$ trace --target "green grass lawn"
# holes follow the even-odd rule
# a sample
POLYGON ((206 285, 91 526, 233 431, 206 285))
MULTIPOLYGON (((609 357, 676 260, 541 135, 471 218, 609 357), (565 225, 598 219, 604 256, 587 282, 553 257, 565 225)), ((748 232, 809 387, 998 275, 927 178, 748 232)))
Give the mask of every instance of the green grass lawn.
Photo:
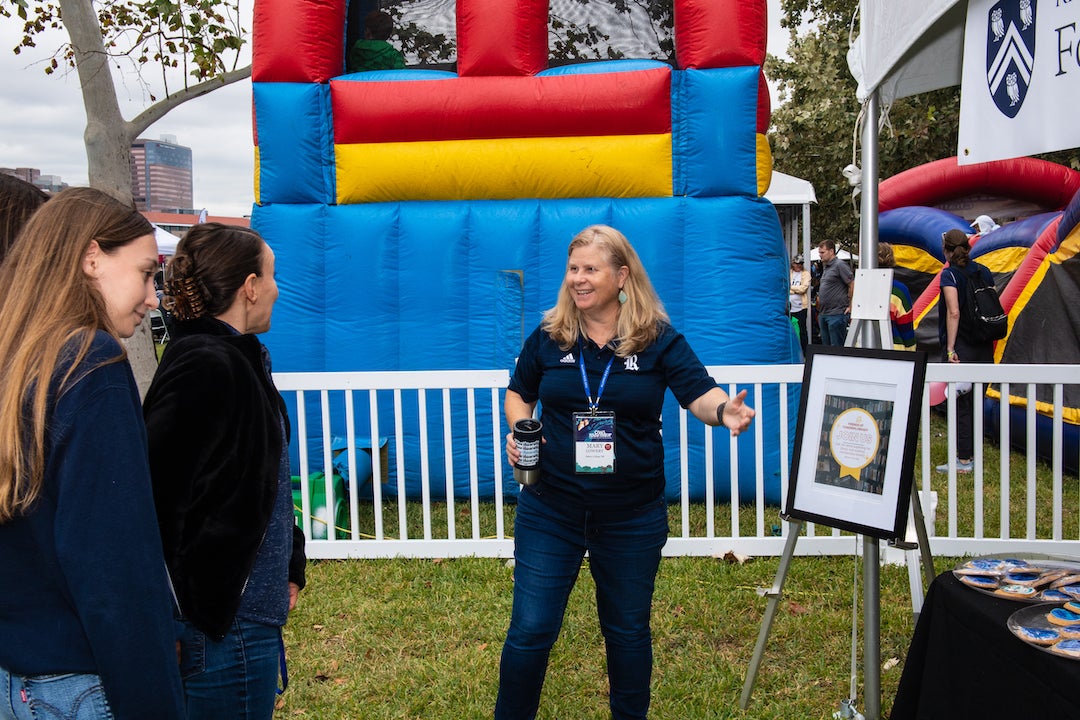
MULTIPOLYGON (((496 695, 499 657, 511 607, 512 568, 500 559, 470 558, 449 560, 364 560, 311 562, 308 585, 286 629, 291 685, 278 704, 277 717, 458 719, 490 717, 496 695)), ((799 558, 794 558, 748 711, 740 711, 737 703, 767 602, 755 590, 772 585, 779 559, 759 557, 741 565, 710 558, 667 558, 662 562, 652 614, 655 650, 652 718, 829 718, 849 692, 852 582, 862 563, 856 558, 799 558)), ((595 614, 593 579, 584 571, 572 595, 561 637, 552 655, 539 718, 608 719, 604 649, 595 614)), ((886 565, 881 572, 881 637, 883 717, 891 706, 913 624, 906 568, 886 565)), ((938 559, 939 571, 954 565, 953 559, 938 559)))

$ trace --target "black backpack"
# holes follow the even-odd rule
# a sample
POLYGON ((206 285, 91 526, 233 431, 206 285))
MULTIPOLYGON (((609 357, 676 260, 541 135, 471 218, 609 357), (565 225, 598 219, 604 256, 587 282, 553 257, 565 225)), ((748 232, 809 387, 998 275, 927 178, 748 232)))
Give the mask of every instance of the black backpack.
POLYGON ((984 343, 1002 339, 1008 334, 1008 317, 1001 304, 994 284, 985 282, 983 274, 979 265, 972 263, 971 271, 964 273, 966 280, 966 299, 961 311, 961 316, 958 331, 960 336, 969 343, 984 343))

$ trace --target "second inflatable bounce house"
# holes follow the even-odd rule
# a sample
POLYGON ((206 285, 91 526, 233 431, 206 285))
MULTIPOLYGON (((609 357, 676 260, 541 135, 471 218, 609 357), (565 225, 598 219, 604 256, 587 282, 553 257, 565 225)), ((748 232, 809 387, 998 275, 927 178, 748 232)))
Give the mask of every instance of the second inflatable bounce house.
MULTIPOLYGON (((593 223, 608 223, 624 232, 639 252, 672 318, 707 366, 799 362, 786 310, 788 264, 775 209, 763 198, 773 165, 766 137, 770 103, 761 70, 766 44, 765 0, 674 0, 674 64, 640 57, 550 67, 548 0, 457 0, 455 71, 412 68, 345 74, 346 0, 257 0, 255 5, 253 83, 257 157, 257 192, 252 224, 275 249, 281 295, 268 337, 277 371, 512 369, 521 343, 556 297, 565 269, 567 245, 576 232, 593 223)), ((779 429, 765 429, 766 498, 779 501, 779 429)), ((754 435, 740 436, 739 494, 750 499, 756 489, 754 435)), ((727 444, 717 443, 715 461, 717 496, 729 495, 727 444)), ((678 452, 668 448, 669 495, 678 493, 678 452)), ((691 437, 690 466, 701 468, 703 436, 691 437)), ((669 395, 664 424, 677 427, 677 407, 669 395)), ((415 494, 421 479, 389 477, 415 494)), ((454 422, 435 412, 430 423, 454 422)), ((507 493, 517 492, 506 471, 507 493)))

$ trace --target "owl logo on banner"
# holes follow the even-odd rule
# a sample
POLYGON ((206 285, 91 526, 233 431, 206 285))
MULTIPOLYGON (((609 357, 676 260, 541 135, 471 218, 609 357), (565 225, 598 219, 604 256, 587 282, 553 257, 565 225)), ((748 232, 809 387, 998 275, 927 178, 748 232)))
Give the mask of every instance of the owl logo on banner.
POLYGON ((1002 0, 990 8, 988 15, 986 46, 986 76, 989 90, 996 106, 1001 113, 1010 118, 1015 118, 1021 108, 1032 80, 1035 52, 1036 0, 1002 0))

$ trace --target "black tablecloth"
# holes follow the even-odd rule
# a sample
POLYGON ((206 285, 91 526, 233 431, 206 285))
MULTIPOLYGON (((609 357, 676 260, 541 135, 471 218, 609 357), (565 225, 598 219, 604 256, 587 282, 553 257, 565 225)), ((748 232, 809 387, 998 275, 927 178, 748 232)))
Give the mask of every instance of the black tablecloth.
POLYGON ((890 718, 894 720, 932 720, 967 718, 986 720, 994 718, 1080 718, 1080 659, 1061 658, 1021 641, 1008 630, 1007 618, 1027 604, 988 595, 961 584, 950 571, 937 577, 928 590, 907 657, 890 718))

